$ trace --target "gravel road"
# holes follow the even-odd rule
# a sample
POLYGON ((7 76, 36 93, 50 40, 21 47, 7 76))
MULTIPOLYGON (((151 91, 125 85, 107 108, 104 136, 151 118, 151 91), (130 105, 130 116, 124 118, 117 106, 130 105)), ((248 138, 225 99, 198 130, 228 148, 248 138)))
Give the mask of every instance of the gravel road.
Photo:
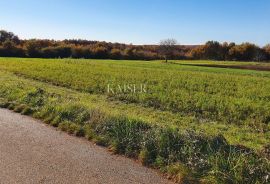
POLYGON ((154 170, 144 167, 132 160, 121 156, 113 155, 104 148, 95 145, 87 140, 69 135, 32 118, 11 112, 5 109, 0 109, 0 184, 23 183, 28 184, 47 183, 68 183, 107 184, 111 183, 120 184, 133 184, 138 183, 151 184, 172 183, 165 179, 154 170))

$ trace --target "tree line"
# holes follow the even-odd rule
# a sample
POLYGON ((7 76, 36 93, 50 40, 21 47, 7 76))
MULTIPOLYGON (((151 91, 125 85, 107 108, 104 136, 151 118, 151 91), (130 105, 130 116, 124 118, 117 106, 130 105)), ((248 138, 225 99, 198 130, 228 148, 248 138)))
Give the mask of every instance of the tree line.
POLYGON ((60 41, 44 39, 35 39, 23 40, 11 32, 0 30, 0 57, 16 57, 51 58, 82 58, 105 59, 153 60, 158 59, 194 59, 217 60, 255 61, 270 61, 270 45, 261 48, 251 43, 243 43, 239 45, 232 43, 220 43, 216 41, 210 41, 203 45, 193 46, 188 46, 171 44, 172 40, 168 40, 171 42, 162 41, 160 45, 138 45, 115 43, 84 40, 64 40, 60 41), (166 52, 164 54, 164 47, 166 52), (168 45, 165 43, 171 43, 168 45))
POLYGON ((202 45, 195 48, 190 51, 190 57, 194 59, 218 60, 223 60, 244 61, 269 61, 270 59, 270 44, 269 44, 262 48, 259 47, 254 44, 248 42, 237 45, 234 43, 228 43, 226 42, 222 43, 222 44, 216 41, 209 41, 204 45, 202 45))

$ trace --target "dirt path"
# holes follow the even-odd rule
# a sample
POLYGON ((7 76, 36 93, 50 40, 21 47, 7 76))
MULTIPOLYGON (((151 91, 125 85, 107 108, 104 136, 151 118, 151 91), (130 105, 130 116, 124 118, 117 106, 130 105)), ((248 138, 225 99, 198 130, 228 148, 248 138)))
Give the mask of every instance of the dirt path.
POLYGON ((57 130, 29 117, 20 115, 4 109, 0 109, 0 184, 17 183, 33 184, 40 183, 85 183, 89 184, 108 183, 122 184, 143 183, 148 184, 171 183, 164 179, 155 171, 144 167, 132 160, 123 157, 110 154, 106 149, 95 145, 86 140, 71 136, 63 132, 57 130))
POLYGON ((254 70, 261 71, 270 71, 270 66, 256 65, 247 65, 249 64, 243 65, 231 65, 215 64, 184 64, 182 65, 195 66, 206 67, 221 68, 238 69, 254 70))

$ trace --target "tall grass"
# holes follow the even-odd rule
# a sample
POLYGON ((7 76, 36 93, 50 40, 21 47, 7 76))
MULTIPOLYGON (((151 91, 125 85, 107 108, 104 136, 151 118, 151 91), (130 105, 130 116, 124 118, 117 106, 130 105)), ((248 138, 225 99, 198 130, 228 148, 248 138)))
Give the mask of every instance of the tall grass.
POLYGON ((104 94, 108 96, 110 100, 119 100, 131 103, 137 103, 142 105, 156 108, 162 110, 166 110, 184 115, 192 115, 199 119, 203 119, 222 122, 232 124, 247 125, 263 131, 269 128, 270 114, 270 77, 269 72, 260 72, 255 71, 243 72, 241 70, 219 69, 214 69, 176 65, 163 65, 157 62, 142 62, 138 61, 128 62, 101 61, 95 60, 73 60, 67 59, 63 60, 15 59, 1 59, 0 64, 1 68, 32 79, 39 80, 66 87, 94 94, 104 94), (114 85, 135 84, 145 84, 147 87, 147 93, 122 93, 114 94, 106 92, 108 84, 114 85))
MULTIPOLYGON (((1 61, 0 65, 2 70, 16 73, 35 80, 27 80, 1 71, 0 86, 0 107, 8 108, 20 113, 30 115, 71 134, 84 137, 95 142, 100 145, 107 146, 114 152, 139 159, 145 165, 159 169, 178 182, 189 183, 269 183, 270 172, 269 151, 269 145, 265 145, 269 137, 269 77, 255 72, 243 73, 234 71, 229 75, 225 69, 218 73, 214 70, 197 69, 195 73, 190 67, 179 67, 173 68, 169 65, 162 66, 158 63, 151 63, 131 62, 123 63, 108 61, 103 62, 98 61, 56 60, 35 60, 19 62, 15 59, 9 62, 1 61), (183 119, 177 123, 151 123, 137 116, 132 117, 117 113, 110 113, 111 109, 90 105, 86 98, 79 100, 84 95, 74 90, 65 89, 58 87, 53 87, 47 83, 58 85, 90 93, 107 95, 108 103, 117 100, 135 104, 128 106, 123 106, 121 102, 115 102, 111 108, 119 108, 132 107, 135 115, 139 108, 150 109, 155 108, 162 111, 151 110, 149 116, 162 115, 165 110, 171 111, 173 116, 182 115, 183 119), (240 132, 243 124, 254 128, 255 136, 262 136, 265 140, 261 142, 265 148, 261 151, 238 145, 229 144, 222 134, 198 131, 195 127, 206 123, 210 130, 215 124, 213 120, 220 122, 228 126, 232 124, 239 127, 234 136, 240 132), (149 87, 149 93, 141 94, 119 94, 115 96, 107 94, 104 87, 108 82, 115 83, 119 82, 124 83, 146 83, 149 87), (190 128, 182 128, 183 121, 190 121, 200 120, 190 128), (152 107, 145 108, 141 106, 152 107), (41 80, 44 82, 34 81, 41 80)), ((227 127, 221 126, 220 133, 224 132, 227 127)), ((162 118, 167 120, 168 116, 162 118)))
POLYGON ((222 135, 210 136, 203 133, 192 130, 182 130, 174 127, 153 125, 138 119, 130 118, 123 115, 115 116, 94 108, 88 108, 75 100, 67 102, 61 97, 46 91, 46 89, 36 88, 28 91, 8 93, 2 96, 0 103, 0 107, 9 107, 17 112, 22 112, 26 109, 31 109, 30 114, 45 121, 47 123, 69 133, 79 136, 83 136, 94 141, 98 144, 111 147, 109 148, 116 153, 139 159, 145 165, 159 169, 179 183, 268 183, 270 174, 270 161, 262 154, 260 154, 251 149, 241 146, 235 146, 228 144, 226 140, 222 135), (13 102, 7 101, 13 98, 13 102))

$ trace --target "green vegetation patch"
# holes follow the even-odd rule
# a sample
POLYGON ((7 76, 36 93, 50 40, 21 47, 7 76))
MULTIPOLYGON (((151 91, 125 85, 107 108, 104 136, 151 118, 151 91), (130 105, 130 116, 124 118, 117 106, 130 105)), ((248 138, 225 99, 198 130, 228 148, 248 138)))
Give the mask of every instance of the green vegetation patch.
POLYGON ((13 59, 1 59, 0 62, 1 69, 15 73, 16 75, 41 81, 91 94, 104 95, 112 100, 138 104, 147 107, 151 107, 163 111, 167 111, 184 116, 192 116, 203 121, 217 121, 225 124, 246 125, 262 131, 269 131, 270 111, 270 73, 256 71, 201 67, 170 64, 161 64, 160 62, 124 61, 96 60, 76 60, 70 59, 56 60, 34 59, 13 59), (142 93, 112 93, 108 92, 108 85, 117 86, 123 86, 127 84, 134 84, 139 85, 144 84, 146 87, 146 92, 142 93))
MULTIPOLYGON (((0 91, 0 106, 12 109, 17 112, 23 112, 27 110, 28 114, 43 120, 47 123, 71 134, 79 136, 83 136, 95 142, 100 145, 108 146, 113 152, 140 159, 143 164, 159 169, 176 181, 187 183, 195 182, 208 183, 267 183, 270 169, 269 155, 266 147, 260 151, 237 145, 231 145, 221 134, 206 132, 200 126, 200 122, 193 122, 193 117, 181 117, 169 112, 127 104, 119 102, 109 101, 106 97, 87 94, 55 86, 41 82, 21 78, 9 73, 4 72, 0 72, 1 76, 0 91), (162 117, 164 122, 155 122, 154 120, 162 120, 162 117), (184 121, 190 121, 186 127, 184 121), (174 122, 164 123, 171 120, 174 122)), ((206 123, 208 128, 212 125, 206 123)), ((217 130, 219 126, 213 125, 217 130)), ((268 140, 265 133, 265 141, 268 140)))

